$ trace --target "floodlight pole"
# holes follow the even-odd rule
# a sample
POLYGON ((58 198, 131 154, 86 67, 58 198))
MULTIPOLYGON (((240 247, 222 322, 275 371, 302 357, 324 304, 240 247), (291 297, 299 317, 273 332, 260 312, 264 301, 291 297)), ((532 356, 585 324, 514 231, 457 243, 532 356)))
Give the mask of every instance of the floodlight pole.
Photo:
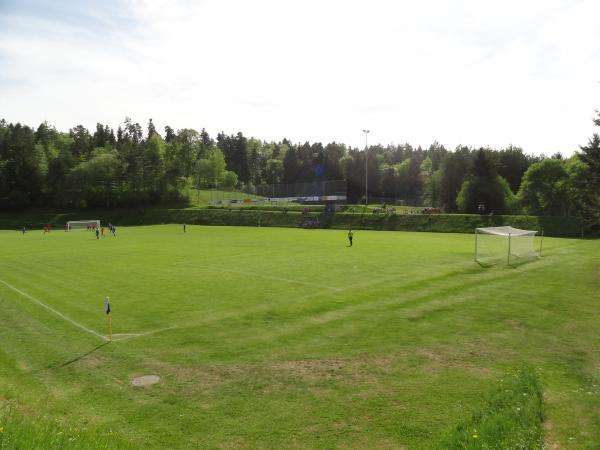
POLYGON ((370 130, 364 129, 363 128, 363 132, 365 133, 365 212, 368 204, 368 133, 370 133, 370 130))

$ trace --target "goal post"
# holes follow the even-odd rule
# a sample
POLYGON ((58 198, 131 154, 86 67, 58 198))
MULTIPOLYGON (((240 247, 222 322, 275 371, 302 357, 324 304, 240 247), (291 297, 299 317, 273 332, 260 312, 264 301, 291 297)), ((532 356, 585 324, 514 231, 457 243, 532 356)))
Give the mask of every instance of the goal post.
POLYGON ((81 221, 68 221, 66 224, 66 231, 87 230, 93 229, 102 227, 100 220, 83 220, 81 221))
POLYGON ((474 257, 475 261, 481 264, 494 264, 503 260, 510 264, 511 260, 520 259, 522 260, 536 258, 540 255, 534 248, 534 237, 538 232, 534 230, 523 230, 507 226, 496 227, 476 228, 475 232, 474 257))

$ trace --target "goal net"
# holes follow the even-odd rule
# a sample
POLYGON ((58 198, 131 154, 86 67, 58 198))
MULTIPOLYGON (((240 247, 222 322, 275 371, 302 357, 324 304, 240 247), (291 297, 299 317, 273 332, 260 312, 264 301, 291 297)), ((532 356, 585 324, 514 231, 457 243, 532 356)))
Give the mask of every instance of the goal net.
POLYGON ((475 261, 485 264, 494 264, 499 262, 506 261, 508 265, 513 261, 520 259, 535 258, 539 256, 534 247, 534 237, 538 231, 517 229, 509 226, 495 227, 476 228, 475 233, 475 261))
POLYGON ((101 225, 100 220, 85 220, 81 221, 68 221, 66 225, 66 231, 85 230, 95 230, 96 228, 100 228, 101 225))

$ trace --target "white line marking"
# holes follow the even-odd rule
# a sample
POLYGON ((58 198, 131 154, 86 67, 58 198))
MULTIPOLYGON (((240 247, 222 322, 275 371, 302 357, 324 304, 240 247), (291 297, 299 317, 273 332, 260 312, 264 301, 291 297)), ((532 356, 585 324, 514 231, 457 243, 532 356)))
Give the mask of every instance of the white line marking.
POLYGON ((27 298, 33 302, 52 312, 68 322, 81 329, 100 338, 105 341, 108 341, 108 338, 92 329, 88 328, 81 324, 73 320, 62 313, 45 304, 31 295, 24 292, 15 287, 8 283, 0 279, 0 283, 2 283, 9 288, 27 298))
POLYGON ((173 327, 169 327, 150 331, 141 333, 125 333, 113 334, 113 336, 125 336, 117 339, 113 339, 113 341, 121 341, 135 338, 149 335, 158 333, 163 331, 170 330, 176 328, 178 328, 178 326, 171 326, 173 327))

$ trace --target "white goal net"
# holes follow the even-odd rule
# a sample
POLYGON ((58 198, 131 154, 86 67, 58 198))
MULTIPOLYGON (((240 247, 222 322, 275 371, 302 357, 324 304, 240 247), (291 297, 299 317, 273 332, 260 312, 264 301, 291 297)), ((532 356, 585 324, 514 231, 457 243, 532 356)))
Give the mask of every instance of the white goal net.
POLYGON ((96 228, 100 228, 101 225, 100 220, 86 220, 82 221, 68 221, 66 225, 66 231, 87 230, 95 230, 96 228))
POLYGON ((508 264, 518 259, 535 258, 539 256, 534 247, 534 237, 538 231, 517 229, 509 226, 495 227, 476 228, 475 233, 475 261, 485 264, 493 264, 504 261, 508 264))

